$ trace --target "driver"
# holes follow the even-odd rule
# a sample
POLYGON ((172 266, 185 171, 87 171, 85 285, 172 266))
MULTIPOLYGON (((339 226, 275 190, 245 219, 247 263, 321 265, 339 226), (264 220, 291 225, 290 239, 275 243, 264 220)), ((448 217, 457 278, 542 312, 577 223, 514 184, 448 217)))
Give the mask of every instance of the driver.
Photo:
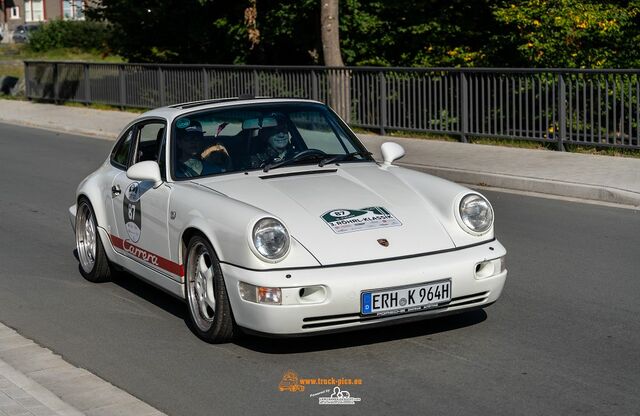
POLYGON ((267 137, 267 147, 264 151, 251 156, 250 161, 252 168, 258 168, 270 163, 279 162, 283 160, 291 158, 295 155, 295 149, 291 143, 290 136, 285 125, 281 124, 277 126, 263 128, 260 133, 262 137, 267 137))
POLYGON ((180 136, 178 141, 177 164, 177 177, 193 177, 217 173, 222 173, 228 170, 230 161, 228 152, 225 147, 221 144, 216 143, 208 147, 202 152, 202 148, 206 145, 202 128, 199 122, 195 121, 185 128, 180 136))

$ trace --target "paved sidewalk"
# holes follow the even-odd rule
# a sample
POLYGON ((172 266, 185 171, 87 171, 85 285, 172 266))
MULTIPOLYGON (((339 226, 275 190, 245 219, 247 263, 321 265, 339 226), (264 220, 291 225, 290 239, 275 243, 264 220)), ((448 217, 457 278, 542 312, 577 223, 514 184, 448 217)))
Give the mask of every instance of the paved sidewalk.
POLYGON ((140 400, 83 369, 77 368, 66 362, 61 357, 25 338, 12 329, 0 323, 0 416, 79 416, 83 415, 98 416, 114 415, 131 416, 152 416, 164 414, 140 400))
MULTIPOLYGON (((640 207, 640 159, 590 155, 562 152, 513 148, 497 146, 466 144, 450 142, 369 135, 359 135, 367 147, 380 159, 379 148, 384 141, 393 141, 401 144, 406 149, 406 155, 399 164, 443 177, 458 182, 473 185, 480 185, 634 206, 640 207)), ((0 121, 5 122, 114 139, 125 125, 136 117, 134 113, 110 111, 8 100, 0 100, 0 121)))

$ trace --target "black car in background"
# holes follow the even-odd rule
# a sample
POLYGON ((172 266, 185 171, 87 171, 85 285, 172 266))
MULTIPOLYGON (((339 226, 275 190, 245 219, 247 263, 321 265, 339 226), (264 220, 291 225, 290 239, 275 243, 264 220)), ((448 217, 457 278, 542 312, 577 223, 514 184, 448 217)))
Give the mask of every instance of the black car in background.
POLYGON ((32 32, 36 31, 40 28, 40 24, 26 24, 24 25, 19 25, 14 32, 12 38, 15 43, 23 43, 27 42, 32 32))

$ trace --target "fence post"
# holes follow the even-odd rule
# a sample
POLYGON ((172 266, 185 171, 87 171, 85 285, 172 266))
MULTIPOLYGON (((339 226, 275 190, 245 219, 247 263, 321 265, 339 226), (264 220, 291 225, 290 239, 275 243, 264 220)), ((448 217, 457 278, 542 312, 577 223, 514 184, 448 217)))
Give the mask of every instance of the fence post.
POLYGON ((564 78, 562 73, 558 73, 558 94, 559 100, 558 104, 559 130, 557 137, 557 146, 559 151, 565 151, 564 145, 564 141, 566 138, 566 124, 567 118, 566 109, 566 88, 564 78))
POLYGON ((89 64, 85 64, 83 65, 84 73, 84 82, 85 98, 84 96, 85 101, 85 105, 89 105, 91 102, 90 78, 89 73, 89 64))
POLYGON ((254 97, 260 96, 259 95, 259 80, 258 73, 256 69, 253 69, 253 93, 254 97))
POLYGON ((53 74, 53 88, 54 102, 55 104, 59 104, 59 85, 58 81, 59 75, 59 68, 58 63, 54 63, 53 74))
POLYGON ((318 80, 318 76, 316 72, 317 71, 311 71, 312 83, 312 97, 310 97, 314 100, 319 101, 318 80))
POLYGON ((124 110, 126 99, 126 89, 124 75, 124 65, 119 65, 118 68, 119 90, 119 100, 120 108, 124 110))
POLYGON ((460 96, 461 116, 460 133, 460 139, 462 143, 468 143, 467 136, 468 132, 469 112, 468 85, 467 78, 465 72, 461 71, 460 74, 460 89, 461 87, 460 96))
POLYGON ((160 106, 164 106, 166 101, 165 88, 164 73, 162 69, 162 67, 158 66, 158 87, 159 94, 160 106))
POLYGON ((30 65, 25 60, 24 64, 25 84, 25 93, 26 97, 30 102, 31 98, 31 76, 30 65))
POLYGON ((203 79, 204 99, 206 100, 211 98, 209 83, 209 81, 208 72, 206 68, 203 68, 203 79))
POLYGON ((379 129, 382 136, 386 134, 387 115, 386 82, 386 78, 384 72, 380 71, 378 75, 380 85, 379 96, 380 94, 379 103, 379 108, 380 118, 379 129))

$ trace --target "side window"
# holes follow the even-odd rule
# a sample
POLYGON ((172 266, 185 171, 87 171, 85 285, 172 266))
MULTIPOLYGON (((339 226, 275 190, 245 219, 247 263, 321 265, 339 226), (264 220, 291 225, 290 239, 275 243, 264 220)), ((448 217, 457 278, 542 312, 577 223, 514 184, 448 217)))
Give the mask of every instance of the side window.
POLYGON ((154 121, 152 122, 148 122, 138 127, 138 138, 134 163, 137 163, 143 161, 158 161, 163 141, 165 129, 165 123, 154 121))
POLYGON ((111 163, 115 166, 124 169, 128 168, 129 155, 131 147, 133 140, 133 126, 123 136, 116 145, 113 150, 111 156, 111 163))

